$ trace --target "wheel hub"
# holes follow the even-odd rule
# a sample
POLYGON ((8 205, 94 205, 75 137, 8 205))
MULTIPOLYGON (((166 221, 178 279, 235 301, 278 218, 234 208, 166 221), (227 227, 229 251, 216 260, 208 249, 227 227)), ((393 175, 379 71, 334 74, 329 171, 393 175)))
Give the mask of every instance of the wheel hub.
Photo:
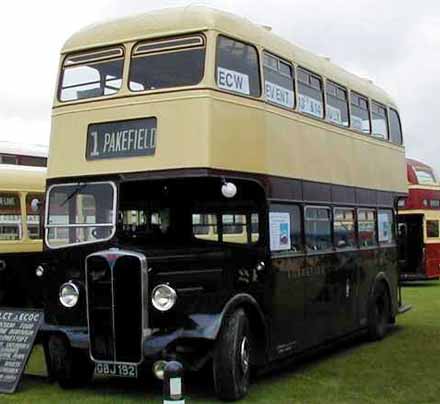
POLYGON ((242 340, 240 350, 241 367, 243 372, 244 375, 248 372, 250 359, 250 351, 248 338, 245 335, 242 340))

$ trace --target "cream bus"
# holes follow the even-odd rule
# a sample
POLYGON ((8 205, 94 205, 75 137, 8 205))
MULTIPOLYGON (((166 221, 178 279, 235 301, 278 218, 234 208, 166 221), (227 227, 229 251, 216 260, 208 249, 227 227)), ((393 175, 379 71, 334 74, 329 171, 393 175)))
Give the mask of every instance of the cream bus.
POLYGON ((34 201, 43 201, 44 197, 46 168, 42 167, 2 164, 0 162, 0 306, 17 307, 41 307, 42 299, 39 281, 35 271, 41 259, 43 245, 41 231, 39 206, 34 201))
POLYGON ((231 400, 242 398, 249 390, 250 370, 292 358, 348 335, 365 332, 373 339, 382 339, 399 312, 397 251, 395 240, 395 201, 406 194, 405 154, 397 105, 382 89, 240 17, 207 8, 190 6, 145 14, 90 26, 73 35, 62 48, 56 96, 53 105, 45 216, 45 246, 52 258, 47 272, 46 333, 54 374, 62 386, 69 387, 89 381, 94 373, 137 378, 140 369, 151 369, 160 378, 169 359, 180 360, 188 372, 211 366, 217 396, 231 400))

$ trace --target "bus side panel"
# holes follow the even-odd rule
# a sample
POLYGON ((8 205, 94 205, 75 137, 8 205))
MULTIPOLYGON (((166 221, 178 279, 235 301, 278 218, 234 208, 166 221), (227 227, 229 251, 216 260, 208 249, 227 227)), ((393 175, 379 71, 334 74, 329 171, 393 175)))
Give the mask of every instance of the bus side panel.
POLYGON ((272 284, 270 301, 272 301, 271 308, 271 356, 277 357, 291 354, 292 350, 305 346, 305 342, 306 329, 304 316, 305 286, 306 279, 304 275, 305 259, 302 255, 297 257, 280 257, 272 258, 272 284))
POLYGON ((425 262, 426 276, 431 279, 440 277, 440 243, 425 243, 425 262))

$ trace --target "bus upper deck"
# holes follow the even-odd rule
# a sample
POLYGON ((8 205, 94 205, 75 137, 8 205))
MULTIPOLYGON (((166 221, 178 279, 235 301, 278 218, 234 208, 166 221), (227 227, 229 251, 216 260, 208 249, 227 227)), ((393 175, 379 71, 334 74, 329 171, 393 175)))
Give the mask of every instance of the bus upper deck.
POLYGON ((118 173, 199 168, 211 168, 308 180, 315 182, 384 191, 406 192, 404 173, 404 154, 399 116, 394 102, 385 92, 370 82, 345 71, 324 58, 314 55, 239 17, 201 7, 189 7, 147 14, 89 27, 72 36, 64 46, 61 59, 58 89, 54 102, 50 160, 48 168, 49 179, 77 176, 104 175, 115 171, 115 157, 118 173), (243 153, 251 145, 253 153, 243 153), (66 154, 76 157, 66 161, 66 154), (343 163, 333 164, 336 159, 343 163))

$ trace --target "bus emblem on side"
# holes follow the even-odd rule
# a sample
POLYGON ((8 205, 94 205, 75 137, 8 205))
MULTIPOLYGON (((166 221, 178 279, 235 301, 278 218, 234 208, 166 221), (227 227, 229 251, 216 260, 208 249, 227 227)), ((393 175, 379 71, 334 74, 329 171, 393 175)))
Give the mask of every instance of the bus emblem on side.
POLYGON ((157 118, 146 118, 134 120, 92 124, 88 126, 86 153, 87 160, 91 160, 115 158, 143 156, 150 156, 155 154, 157 135, 157 118))

